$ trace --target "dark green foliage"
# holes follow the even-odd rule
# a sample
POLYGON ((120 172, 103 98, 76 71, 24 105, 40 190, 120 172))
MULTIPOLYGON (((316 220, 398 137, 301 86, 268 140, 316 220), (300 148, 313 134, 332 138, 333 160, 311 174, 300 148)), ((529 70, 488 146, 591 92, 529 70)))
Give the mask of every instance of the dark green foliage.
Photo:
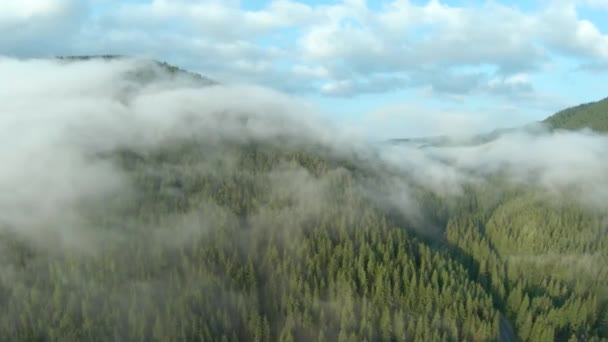
POLYGON ((383 173, 358 160, 286 145, 281 148, 259 142, 246 145, 200 141, 180 141, 147 151, 122 150, 103 155, 126 173, 133 188, 99 203, 83 204, 84 224, 95 232, 95 246, 88 253, 71 249, 42 248, 8 233, 0 239, 4 267, 0 276, 0 335, 9 340, 91 341, 95 340, 310 341, 494 341, 515 334, 523 341, 581 340, 590 341, 608 338, 606 218, 571 205, 556 207, 537 200, 532 194, 497 183, 492 186, 467 187, 461 197, 443 199, 423 189, 411 187, 426 220, 411 221, 380 204, 370 192, 370 184, 381 190, 383 173))
POLYGON ((589 128, 598 132, 608 132, 608 98, 599 101, 580 105, 563 110, 548 118, 544 122, 554 128, 567 129, 576 129, 589 128))
MULTIPOLYGON (((571 336, 576 336, 580 340, 599 340, 608 338, 602 322, 602 314, 608 306, 608 233, 607 216, 585 210, 570 203, 550 204, 537 198, 530 192, 507 197, 491 211, 491 215, 477 219, 459 210, 459 215, 448 223, 448 239, 462 248, 469 257, 471 270, 478 269, 477 278, 493 296, 496 305, 514 325, 520 339, 526 341, 541 341, 566 340, 571 336)), ((500 189, 480 189, 478 193, 500 189)), ((471 212, 483 213, 484 209, 471 212)))

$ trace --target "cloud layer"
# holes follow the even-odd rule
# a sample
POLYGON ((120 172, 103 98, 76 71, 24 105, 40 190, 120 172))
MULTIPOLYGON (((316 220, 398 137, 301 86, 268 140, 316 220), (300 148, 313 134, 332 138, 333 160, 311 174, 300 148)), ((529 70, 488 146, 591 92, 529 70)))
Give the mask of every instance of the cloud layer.
POLYGON ((603 1, 561 1, 541 4, 537 10, 528 11, 494 2, 487 2, 479 6, 452 6, 434 0, 419 4, 404 0, 385 1, 373 4, 364 0, 345 0, 331 5, 313 4, 289 0, 272 0, 258 9, 248 9, 243 1, 182 1, 154 0, 147 2, 127 2, 111 0, 51 0, 46 2, 11 0, 1 6, 0 22, 0 53, 22 56, 86 53, 116 53, 142 55, 165 59, 221 79, 261 83, 286 90, 319 92, 334 96, 347 96, 406 88, 427 88, 436 93, 489 95, 531 101, 547 95, 533 84, 529 76, 550 68, 559 58, 571 58, 584 69, 608 64, 608 35, 592 22, 579 16, 578 8, 605 8, 603 1))
POLYGON ((248 87, 199 86, 186 75, 177 78, 155 63, 143 60, 122 59, 107 61, 95 60, 87 61, 27 60, 0 59, 0 73, 15 81, 0 86, 0 158, 3 166, 0 172, 0 231, 16 231, 43 240, 57 229, 65 243, 80 240, 85 232, 76 228, 83 226, 82 206, 119 195, 129 197, 129 186, 124 174, 114 164, 100 156, 120 148, 125 148, 143 153, 178 139, 185 139, 194 136, 211 143, 222 141, 244 142, 253 139, 289 138, 285 145, 314 137, 320 144, 337 136, 317 123, 319 119, 305 102, 264 88, 248 87))
MULTIPOLYGON (((166 72, 158 64, 143 60, 121 59, 109 61, 94 60, 82 62, 0 59, 0 73, 15 81, 0 87, 0 158, 3 166, 0 172, 0 232, 8 231, 22 234, 42 243, 58 233, 63 244, 74 244, 85 249, 91 248, 82 244, 83 236, 99 234, 95 229, 81 230, 84 218, 79 214, 85 206, 107 202, 107 198, 130 197, 129 182, 115 164, 99 156, 119 148, 145 153, 176 140, 201 139, 210 146, 220 143, 246 143, 253 140, 266 142, 272 146, 291 146, 329 153, 329 157, 349 160, 379 177, 363 183, 363 190, 380 204, 393 207, 412 219, 418 218, 418 204, 415 200, 416 189, 424 189, 441 196, 458 196, 464 186, 489 184, 491 179, 501 177, 512 185, 535 189, 547 196, 572 199, 595 210, 607 210, 608 196, 608 137, 587 132, 547 132, 540 130, 507 132, 485 144, 434 144, 369 145, 340 129, 327 125, 308 103, 300 99, 263 88, 235 86, 201 86, 166 72), (141 75, 156 75, 152 81, 141 75)), ((310 198, 327 188, 328 180, 317 180, 309 174, 287 169, 271 176, 286 185, 278 187, 313 212, 320 205, 310 198), (298 185, 291 177, 295 177, 308 185, 298 185)), ((468 122, 455 116, 465 130, 468 122)), ((421 121, 412 115, 411 124, 421 121)), ((339 179, 340 169, 333 174, 339 179)))

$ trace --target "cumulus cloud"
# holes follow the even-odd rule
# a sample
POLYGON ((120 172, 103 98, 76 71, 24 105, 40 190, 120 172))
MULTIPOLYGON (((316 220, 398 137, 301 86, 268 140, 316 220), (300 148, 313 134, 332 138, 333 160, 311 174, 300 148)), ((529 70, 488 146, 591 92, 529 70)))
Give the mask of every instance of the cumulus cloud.
POLYGON ((433 0, 424 5, 417 5, 403 1, 393 1, 377 14, 366 7, 351 11, 343 10, 341 15, 330 21, 313 26, 307 31, 302 41, 302 48, 309 57, 325 60, 338 58, 348 60, 357 72, 379 71, 411 68, 418 65, 481 65, 485 63, 507 69, 512 67, 522 69, 534 66, 543 55, 543 51, 530 40, 526 38, 533 30, 533 21, 524 14, 500 5, 488 5, 483 8, 462 8, 450 7, 433 0))
POLYGON ((335 79, 331 84, 342 85, 357 77, 372 79, 383 73, 405 73, 410 80, 409 86, 431 86, 436 92, 455 93, 485 93, 508 97, 524 94, 529 97, 535 94, 535 88, 522 82, 520 75, 540 70, 556 53, 596 61, 607 60, 604 51, 608 37, 592 23, 578 18, 575 7, 562 5, 549 6, 536 13, 527 13, 498 3, 488 3, 480 7, 453 7, 434 0, 420 6, 403 0, 387 3, 380 11, 372 11, 363 5, 349 6, 344 2, 340 14, 312 26, 306 30, 300 42, 300 46, 308 59, 330 66, 335 79), (512 79, 519 76, 517 87, 513 82, 496 87, 496 78, 512 79), (464 67, 471 68, 471 72, 464 73, 457 70, 464 67))
POLYGON ((608 36, 593 23, 578 17, 577 6, 603 6, 601 0, 551 3, 534 12, 526 12, 514 7, 491 2, 476 6, 452 6, 435 0, 420 4, 401 0, 388 1, 373 9, 366 1, 342 1, 337 3, 312 5, 292 0, 273 0, 258 9, 245 9, 240 1, 179 1, 157 0, 142 2, 52 0, 44 2, 11 0, 1 6, 0 22, 0 53, 21 56, 60 54, 117 53, 159 58, 225 80, 257 83, 295 92, 317 91, 330 96, 348 96, 407 88, 431 87, 437 93, 501 97, 512 99, 539 98, 538 92, 531 82, 497 86, 496 79, 507 79, 541 71, 555 56, 567 56, 578 60, 586 69, 608 62, 608 36), (461 68, 469 68, 470 72, 463 73, 461 68))
POLYGON ((608 35, 602 32, 590 21, 578 18, 576 7, 572 4, 563 4, 559 3, 549 7, 543 14, 540 19, 542 23, 540 26, 540 37, 545 40, 548 46, 559 52, 569 56, 577 57, 581 57, 588 62, 604 62, 608 61, 608 35))
POLYGON ((86 13, 87 6, 86 2, 71 0, 52 0, 46 1, 22 0, 7 0, 0 3, 0 53, 23 56, 45 56, 64 53, 73 49, 71 38, 77 35, 80 26, 84 20, 83 14, 86 13))
POLYGON ((577 1, 582 5, 597 9, 608 9, 608 1, 604 0, 581 0, 577 1))
POLYGON ((363 93, 380 93, 395 90, 407 86, 410 81, 404 77, 394 76, 385 77, 361 78, 347 80, 331 81, 324 83, 321 87, 321 92, 324 94, 334 96, 343 96, 345 97, 352 96, 363 93))

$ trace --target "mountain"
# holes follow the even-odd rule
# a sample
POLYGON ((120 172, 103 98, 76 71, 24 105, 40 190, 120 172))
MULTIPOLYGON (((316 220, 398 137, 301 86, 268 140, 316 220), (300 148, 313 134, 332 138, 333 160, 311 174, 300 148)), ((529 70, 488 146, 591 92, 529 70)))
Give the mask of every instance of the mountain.
MULTIPOLYGON (((71 86, 37 106, 37 101, 15 101, 25 124, 9 122, 7 132, 33 127, 34 134, 18 134, 0 177, 0 187, 10 195, 0 197, 0 336, 7 340, 78 341, 114 340, 259 341, 605 341, 608 337, 608 215, 584 201, 601 202, 605 180, 600 168, 592 181, 542 162, 532 154, 534 141, 524 140, 525 152, 504 145, 484 155, 492 146, 469 143, 462 148, 424 149, 424 141, 369 148, 349 145, 335 137, 334 129, 304 124, 301 114, 280 101, 278 94, 217 87, 183 87, 183 83, 162 73, 146 72, 145 82, 133 82, 130 72, 111 79, 115 87, 138 87, 117 103, 113 91, 82 95, 71 86), (43 112, 58 116, 36 126, 43 112), (23 167, 13 167, 23 154, 23 167)), ((151 67, 148 62, 134 66, 134 74, 151 67)), ((482 142, 511 132, 492 132, 482 142)), ((541 142, 540 147, 555 147, 552 140, 541 142)), ((440 138, 430 141, 438 147, 447 142, 440 138)))
MULTIPOLYGON (((218 82, 203 76, 201 74, 185 70, 163 61, 144 59, 140 59, 140 67, 132 71, 134 78, 143 83, 149 83, 158 80, 159 72, 169 75, 171 79, 179 78, 190 81, 195 84, 203 86, 218 84, 218 82)), ((82 55, 80 56, 59 56, 55 58, 60 61, 69 62, 104 61, 134 61, 132 57, 120 55, 82 55)))
POLYGON ((565 109, 544 120, 545 123, 556 129, 577 129, 588 128, 598 132, 608 132, 608 98, 595 102, 588 103, 565 109))

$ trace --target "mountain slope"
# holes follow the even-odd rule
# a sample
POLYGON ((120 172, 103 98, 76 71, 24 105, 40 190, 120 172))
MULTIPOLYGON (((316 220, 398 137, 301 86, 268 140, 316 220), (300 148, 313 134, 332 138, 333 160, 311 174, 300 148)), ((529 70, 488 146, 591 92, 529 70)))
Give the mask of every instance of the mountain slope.
MULTIPOLYGON (((148 62, 112 69, 105 63, 94 63, 88 68, 61 67, 53 74, 95 75, 91 70, 117 73, 107 80, 78 76, 78 87, 52 79, 63 97, 59 98, 45 86, 33 92, 45 104, 43 108, 34 101, 0 101, 0 112, 13 110, 27 119, 0 125, 6 141, 28 141, 0 150, 9 155, 0 174, 0 188, 10 196, 0 196, 0 333, 6 340, 83 341, 109 340, 264 341, 507 341, 518 339, 525 341, 604 341, 608 336, 608 215, 585 207, 576 198, 581 182, 572 183, 566 199, 562 187, 552 187, 550 194, 537 183, 559 184, 545 175, 545 163, 515 175, 504 158, 491 160, 500 153, 522 150, 499 144, 485 143, 483 147, 429 148, 394 145, 368 149, 337 139, 335 130, 306 124, 293 102, 276 102, 281 94, 220 86, 201 87, 152 70, 149 77, 134 77, 152 65, 148 62), (83 96, 76 91, 84 83, 91 91, 83 96), (40 112, 53 114, 53 120, 40 120, 40 112), (479 158, 491 165, 468 163, 479 158), (130 89, 119 96, 115 89, 130 89)), ((534 134, 532 130, 524 135, 527 155, 538 156, 534 134)), ((518 170, 537 158, 515 159, 518 170)), ((593 186, 599 188, 608 183, 595 174, 593 186)), ((522 135, 500 132, 513 141, 522 135)), ((570 180, 569 174, 559 173, 558 181, 570 180)), ((554 149, 553 139, 539 144, 554 149)), ((34 79, 23 91, 37 87, 34 79)))
MULTIPOLYGON (((141 67, 135 70, 133 75, 141 82, 152 82, 158 79, 158 73, 161 72, 166 74, 173 78, 181 78, 192 82, 201 86, 214 85, 219 83, 198 73, 188 71, 165 62, 154 60, 142 60, 141 67)), ((83 55, 79 56, 59 56, 55 59, 66 62, 108 61, 134 60, 132 57, 120 55, 83 55)))
POLYGON ((588 103, 565 109, 544 120, 544 122, 550 125, 551 127, 561 129, 576 129, 589 128, 598 132, 608 132, 608 98, 596 102, 588 103))

